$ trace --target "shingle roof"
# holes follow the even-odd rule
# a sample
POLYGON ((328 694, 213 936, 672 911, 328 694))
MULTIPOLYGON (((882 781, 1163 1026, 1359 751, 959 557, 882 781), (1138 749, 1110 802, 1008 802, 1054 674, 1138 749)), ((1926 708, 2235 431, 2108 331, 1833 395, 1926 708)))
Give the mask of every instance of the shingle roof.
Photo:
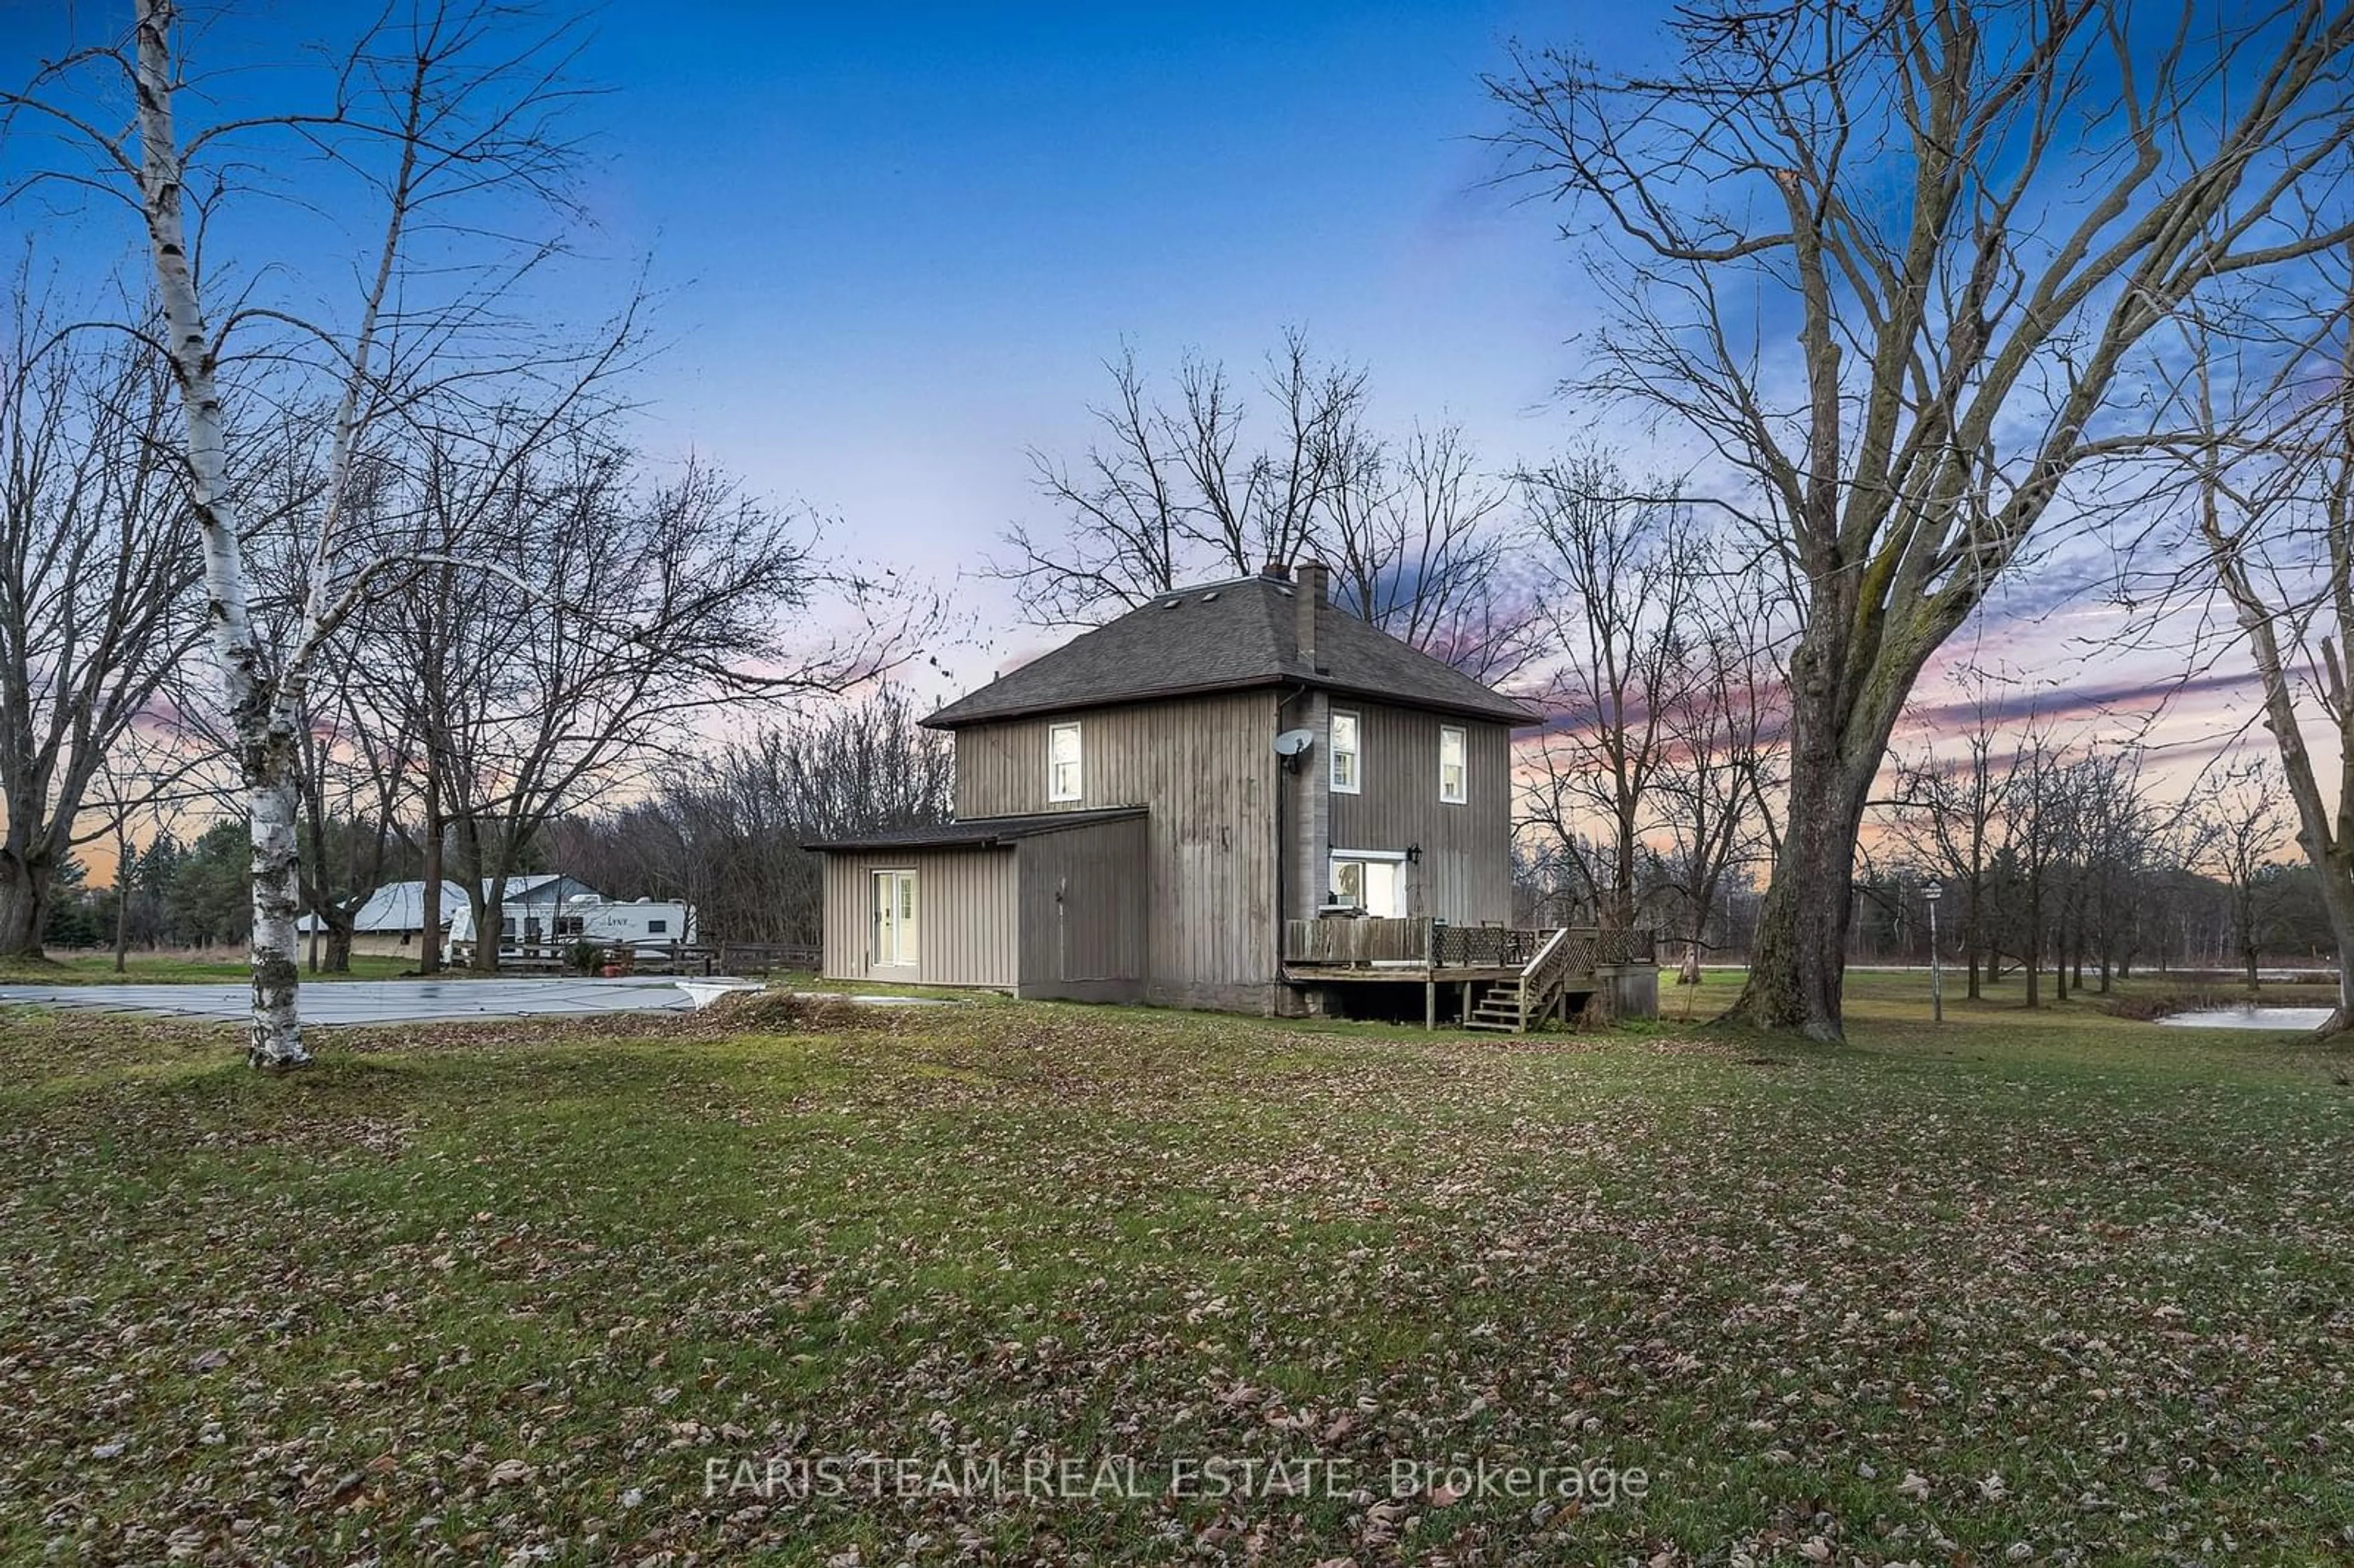
POLYGON ((852 839, 805 843, 804 849, 845 852, 928 848, 994 847, 1024 838, 1109 821, 1141 818, 1148 813, 1144 806, 1127 806, 966 820, 949 823, 880 831, 852 839))
POLYGON ((1296 637, 1298 606, 1295 585, 1275 577, 1257 577, 1172 592, 1089 631, 932 714, 923 723, 942 729, 992 719, 1193 694, 1276 684, 1300 684, 1518 725, 1539 723, 1534 712, 1328 601, 1319 608, 1314 668, 1300 658, 1296 637))

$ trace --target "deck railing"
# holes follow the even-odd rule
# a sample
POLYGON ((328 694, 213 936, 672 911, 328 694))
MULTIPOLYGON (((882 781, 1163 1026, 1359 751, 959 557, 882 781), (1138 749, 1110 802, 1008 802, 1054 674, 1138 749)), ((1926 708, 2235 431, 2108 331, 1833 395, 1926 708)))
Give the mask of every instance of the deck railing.
POLYGON ((1552 935, 1550 930, 1484 925, 1456 925, 1432 922, 1430 952, 1434 968, 1521 969, 1529 963, 1552 935))
POLYGON ((1327 965, 1388 963, 1424 964, 1428 954, 1431 920, 1420 917, 1333 917, 1284 922, 1284 959, 1288 962, 1327 965))
MULTIPOLYGON (((1557 929, 1484 925, 1457 925, 1424 917, 1331 916, 1284 922, 1283 956, 1287 963, 1324 966, 1400 965, 1433 969, 1520 969, 1532 963, 1557 929)), ((1603 931, 1575 927, 1561 957, 1567 969, 1583 974, 1599 966, 1653 962, 1655 941, 1649 930, 1603 931)))
POLYGON ((1595 932, 1596 947, 1593 963, 1597 966, 1622 965, 1649 965, 1656 963, 1656 934, 1652 929, 1637 927, 1621 930, 1602 930, 1595 932))

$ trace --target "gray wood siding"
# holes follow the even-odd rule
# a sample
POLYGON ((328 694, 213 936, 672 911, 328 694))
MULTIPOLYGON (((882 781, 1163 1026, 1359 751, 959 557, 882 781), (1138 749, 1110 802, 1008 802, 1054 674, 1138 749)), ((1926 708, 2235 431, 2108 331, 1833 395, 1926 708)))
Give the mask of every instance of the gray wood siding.
POLYGON ((917 983, 1013 989, 1018 982, 1018 892, 1016 856, 1013 848, 975 848, 898 853, 829 853, 824 857, 824 974, 828 979, 912 980, 917 983), (917 960, 914 976, 898 968, 878 971, 872 963, 874 872, 911 869, 917 876, 917 960))
POLYGON ((1149 970, 1148 884, 1149 823, 1142 818, 1026 838, 1019 842, 1021 924, 1020 994, 1024 997, 1063 997, 1091 1001, 1134 1001, 1144 995, 1149 970))
POLYGON ((1391 706, 1335 694, 1329 706, 1361 715, 1362 792, 1331 794, 1330 848, 1401 852, 1418 843, 1422 860, 1405 868, 1407 912, 1461 923, 1509 922, 1511 916, 1510 848, 1511 814, 1510 731, 1505 726, 1391 706), (1439 730, 1444 725, 1458 725, 1467 732, 1467 803, 1447 805, 1439 800, 1438 761, 1439 730))
POLYGON ((1277 973, 1275 692, 1268 690, 1213 695, 970 726, 957 731, 956 809, 960 819, 1123 805, 1147 806, 1147 998, 1169 1004, 1262 1008, 1270 1004, 1277 973), (1048 725, 1076 719, 1083 726, 1082 800, 1060 803, 1047 801, 1046 749, 1048 725))

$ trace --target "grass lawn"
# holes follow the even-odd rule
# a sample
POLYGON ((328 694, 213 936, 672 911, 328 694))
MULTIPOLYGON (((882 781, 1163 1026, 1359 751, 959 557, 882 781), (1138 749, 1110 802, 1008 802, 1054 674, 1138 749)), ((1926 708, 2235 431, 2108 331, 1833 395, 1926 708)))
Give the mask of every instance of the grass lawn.
POLYGON ((1957 1003, 1933 1031, 1917 976, 1859 977, 1852 1047, 1835 1051, 1663 1026, 1521 1041, 1013 1002, 724 1024, 701 1017, 335 1034, 309 1072, 270 1079, 242 1068, 233 1031, 17 1012, 0 1027, 0 1556, 12 1560, 806 1562, 2165 1563, 2342 1561, 2354 1541, 2354 1054, 2272 1035, 2161 1030, 2075 1005, 2043 1015, 1957 1003), (1547 1467, 1549 1496, 1515 1496, 1511 1466, 1547 1467), (1480 1479, 1396 1469, 1486 1462, 1480 1479))
MULTIPOLYGON (((189 954, 130 953, 123 972, 116 972, 111 953, 59 953, 40 960, 0 959, 0 984, 41 985, 238 982, 250 979, 249 961, 242 949, 223 949, 219 958, 189 954)), ((397 979, 414 968, 414 959, 394 957, 353 955, 349 973, 303 974, 304 982, 397 979)))

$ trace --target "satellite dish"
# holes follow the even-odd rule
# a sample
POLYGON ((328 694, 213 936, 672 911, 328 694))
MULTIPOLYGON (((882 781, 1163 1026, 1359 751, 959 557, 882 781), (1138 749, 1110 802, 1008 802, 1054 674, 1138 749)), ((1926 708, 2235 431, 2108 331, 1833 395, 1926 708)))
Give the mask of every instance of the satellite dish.
POLYGON ((1274 751, 1280 757, 1294 758, 1307 751, 1314 743, 1315 732, 1309 728, 1294 728, 1281 733, 1274 738, 1274 751))

